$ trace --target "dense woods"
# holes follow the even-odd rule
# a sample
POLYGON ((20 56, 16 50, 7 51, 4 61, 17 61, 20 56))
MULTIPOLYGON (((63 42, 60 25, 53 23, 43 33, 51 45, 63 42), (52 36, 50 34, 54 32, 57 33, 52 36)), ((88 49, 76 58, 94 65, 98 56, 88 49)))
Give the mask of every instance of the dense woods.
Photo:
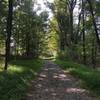
POLYGON ((100 17, 99 9, 100 1, 96 0, 90 1, 92 0, 55 0, 54 4, 49 4, 50 8, 52 8, 52 10, 54 14, 54 16, 58 24, 58 27, 57 32, 59 36, 59 51, 60 55, 59 56, 66 59, 70 59, 82 63, 90 65, 92 64, 93 68, 95 68, 98 64, 100 60, 100 40, 100 35, 99 37, 100 31, 100 20, 99 15, 100 17))
POLYGON ((35 11, 34 4, 37 2, 30 0, 26 0, 22 1, 18 0, 12 1, 13 0, 6 1, 8 0, 1 1, 1 4, 0 4, 2 8, 1 11, 2 9, 0 24, 1 22, 0 39, 0 46, 1 44, 0 51, 1 51, 0 53, 1 55, 5 55, 5 69, 7 69, 8 63, 11 57, 11 55, 14 56, 23 56, 25 58, 37 58, 41 52, 42 48, 43 49, 41 45, 42 45, 44 40, 47 27, 47 23, 48 15, 46 11, 41 12, 41 14, 39 15, 37 15, 36 10, 37 12, 39 8, 38 7, 35 11))
MULTIPOLYGON (((24 1, 18 0, 13 1, 11 0, 8 1, 6 0, 0 2, 1 11, 0 18, 1 16, 0 25, 1 23, 0 32, 0 53, 1 55, 5 55, 5 69, 7 69, 8 62, 10 59, 11 55, 18 57, 18 56, 22 56, 28 58, 38 58, 42 53, 46 55, 47 55, 50 50, 53 52, 53 51, 57 53, 59 57, 61 57, 67 60, 67 59, 76 60, 81 63, 92 65, 93 65, 93 67, 99 66, 98 65, 100 59, 99 54, 100 56, 99 50, 100 52, 100 37, 99 39, 100 29, 99 31, 100 26, 99 9, 100 1, 96 0, 91 1, 89 0, 65 0, 59 1, 61 0, 56 0, 52 3, 46 2, 45 5, 51 10, 54 15, 50 20, 49 16, 49 12, 45 10, 38 14, 36 13, 42 8, 37 7, 37 8, 34 6, 38 5, 35 0, 34 1, 30 0, 22 0, 24 1), (53 46, 51 48, 46 45, 50 44, 53 46), (54 39, 50 38, 54 37, 54 39), (51 36, 49 35, 52 34, 51 36)), ((49 54, 50 55, 54 55, 53 53, 49 54)))

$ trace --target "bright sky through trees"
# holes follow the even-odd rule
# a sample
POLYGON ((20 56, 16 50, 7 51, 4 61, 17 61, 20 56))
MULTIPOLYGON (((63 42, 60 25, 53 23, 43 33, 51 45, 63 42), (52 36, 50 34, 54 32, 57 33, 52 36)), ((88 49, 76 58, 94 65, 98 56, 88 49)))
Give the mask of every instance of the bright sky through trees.
POLYGON ((39 5, 35 5, 35 9, 39 8, 38 7, 42 10, 40 10, 36 13, 39 14, 43 11, 48 11, 49 13, 49 17, 52 17, 53 15, 50 9, 46 7, 45 3, 48 1, 48 2, 53 3, 55 1, 53 0, 37 0, 37 4, 39 5))
MULTIPOLYGON (((38 7, 42 10, 40 10, 36 13, 39 14, 43 11, 48 11, 49 13, 49 17, 50 19, 53 15, 50 9, 46 7, 45 3, 48 1, 48 2, 53 3, 55 1, 53 0, 37 0, 37 4, 39 5, 35 5, 35 9, 39 8, 38 7)), ((77 18, 79 11, 78 12, 79 6, 78 5, 79 1, 78 1, 76 6, 74 10, 74 15, 75 23, 78 23, 78 19, 77 18)))

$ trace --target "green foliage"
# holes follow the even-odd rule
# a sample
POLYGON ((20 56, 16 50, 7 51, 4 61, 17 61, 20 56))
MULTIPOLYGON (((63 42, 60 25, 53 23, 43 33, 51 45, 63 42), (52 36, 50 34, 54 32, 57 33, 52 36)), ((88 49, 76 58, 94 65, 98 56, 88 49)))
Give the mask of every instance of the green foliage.
POLYGON ((37 72, 39 72, 41 68, 42 64, 42 61, 40 60, 18 60, 16 61, 11 61, 11 63, 10 64, 7 72, 3 71, 0 71, 0 100, 21 100, 25 99, 25 94, 27 91, 29 82, 34 79, 37 74, 37 72))
MULTIPOLYGON (((14 44, 11 47, 11 54, 14 55, 25 55, 30 56, 30 55, 36 59, 41 52, 43 47, 44 35, 46 29, 47 31, 47 21, 49 16, 47 11, 43 11, 38 15, 37 13, 39 9, 35 9, 34 6, 35 4, 36 6, 36 1, 32 0, 21 0, 23 1, 18 0, 14 0, 13 5, 14 10, 13 13, 13 25, 11 39, 11 44, 14 44)), ((0 1, 0 6, 1 8, 0 13, 1 11, 0 18, 0 49, 0 53, 2 53, 2 51, 6 51, 3 49, 5 46, 4 42, 5 44, 6 32, 6 26, 8 10, 8 0, 3 0, 5 1, 0 1)))
POLYGON ((94 94, 99 96, 100 92, 100 71, 96 70, 94 70, 88 67, 81 64, 74 63, 69 61, 65 61, 57 60, 55 62, 58 64, 67 71, 75 77, 76 77, 83 81, 83 82, 86 87, 87 88, 91 90, 91 92, 95 93, 94 94))
POLYGON ((53 56, 53 58, 57 56, 58 48, 58 35, 55 29, 56 29, 57 22, 55 18, 53 16, 52 19, 49 21, 48 26, 47 32, 43 35, 45 35, 43 39, 43 43, 42 41, 43 44, 41 45, 42 49, 42 52, 40 56, 46 58, 44 57, 48 58, 48 57, 52 58, 53 56), (43 47, 42 48, 42 46, 43 46, 43 47))

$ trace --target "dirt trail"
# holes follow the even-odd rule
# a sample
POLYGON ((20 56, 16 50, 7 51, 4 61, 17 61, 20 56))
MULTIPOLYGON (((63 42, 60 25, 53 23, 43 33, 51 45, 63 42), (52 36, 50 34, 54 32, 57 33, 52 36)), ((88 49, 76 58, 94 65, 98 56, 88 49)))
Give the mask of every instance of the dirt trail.
POLYGON ((29 89, 29 93, 27 93, 27 100, 96 100, 93 97, 89 96, 87 91, 86 90, 81 88, 77 85, 78 81, 68 74, 67 74, 57 65, 50 61, 45 61, 44 64, 44 66, 41 73, 39 75, 34 81, 33 80, 29 89))

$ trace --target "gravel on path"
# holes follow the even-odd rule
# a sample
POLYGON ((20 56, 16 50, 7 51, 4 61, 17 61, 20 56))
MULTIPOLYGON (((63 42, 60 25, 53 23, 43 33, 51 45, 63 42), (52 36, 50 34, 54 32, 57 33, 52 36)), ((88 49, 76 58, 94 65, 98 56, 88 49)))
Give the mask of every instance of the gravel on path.
POLYGON ((59 66, 55 64, 51 61, 44 61, 44 66, 41 72, 38 76, 34 81, 33 80, 30 86, 29 85, 29 90, 27 94, 27 100, 96 100, 91 96, 89 96, 89 92, 88 94, 87 90, 83 89, 78 86, 78 80, 74 78, 70 75, 68 73, 66 74, 59 66))

